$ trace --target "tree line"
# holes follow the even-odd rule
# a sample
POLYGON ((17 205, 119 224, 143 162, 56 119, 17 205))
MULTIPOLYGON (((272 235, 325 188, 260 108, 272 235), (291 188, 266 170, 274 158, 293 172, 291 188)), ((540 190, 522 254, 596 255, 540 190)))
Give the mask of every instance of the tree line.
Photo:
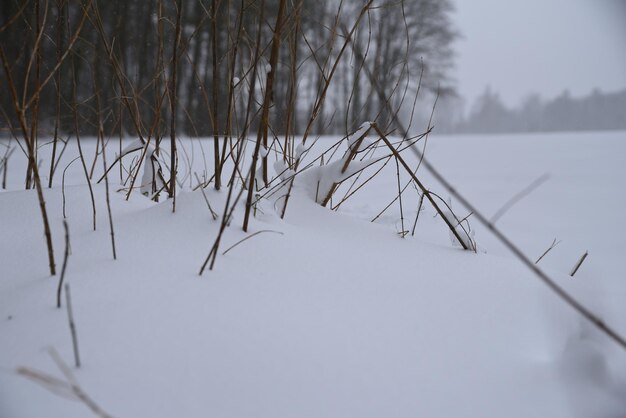
POLYGON ((515 108, 507 107, 502 101, 497 93, 488 88, 478 99, 467 117, 448 127, 450 132, 463 133, 543 132, 568 131, 612 130, 626 130, 626 90, 614 92, 603 92, 595 88, 590 94, 578 98, 574 97, 567 91, 552 99, 542 99, 540 95, 534 94, 527 97, 519 107, 515 108))
MULTIPOLYGON (((213 164, 196 177, 199 188, 229 189, 217 240, 204 266, 214 263, 221 235, 245 190, 244 232, 256 201, 255 192, 271 183, 268 154, 293 174, 279 185, 287 189, 280 216, 284 216, 294 179, 299 169, 307 139, 316 134, 354 132, 357 126, 371 126, 390 149, 387 161, 400 153, 385 136, 396 131, 404 138, 397 145, 420 140, 423 136, 408 137, 414 111, 405 130, 399 114, 413 110, 420 91, 444 95, 454 90, 448 76, 452 63, 451 45, 457 35, 450 22, 451 0, 223 0, 4 0, 0 5, 0 134, 10 136, 5 155, 18 147, 28 159, 24 187, 36 190, 44 228, 51 276, 56 272, 51 230, 43 190, 45 180, 49 189, 67 145, 74 140, 91 197, 94 231, 96 227, 96 205, 92 185, 95 163, 101 160, 108 202, 108 177, 114 167, 119 168, 119 179, 128 199, 135 189, 154 200, 166 194, 176 211, 177 190, 192 173, 179 166, 178 140, 181 134, 211 137, 213 164), (90 170, 80 142, 85 135, 96 136, 96 151, 90 170), (42 166, 38 152, 49 145, 51 153, 47 166, 42 166), (118 144, 114 161, 107 164, 106 149, 118 144), (129 166, 122 167, 122 158, 137 151, 129 166), (295 134, 301 134, 297 148, 295 134)), ((109 206, 112 242, 113 229, 109 206)))
MULTIPOLYGON (((173 118, 180 133, 199 136, 222 135, 242 130, 247 122, 252 129, 258 124, 269 65, 273 29, 279 9, 279 0, 4 0, 0 6, 0 39, 4 69, 0 76, 0 90, 8 92, 12 83, 19 99, 38 93, 26 110, 31 131, 48 135, 55 133, 95 135, 100 127, 107 133, 118 130, 126 135, 137 135, 139 130, 155 138, 169 134, 173 118), (175 114, 171 115, 170 99, 177 101, 175 114), (177 79, 174 91, 169 89, 174 73, 177 79)), ((381 1, 371 6, 350 38, 345 57, 336 67, 333 84, 313 131, 319 133, 349 132, 365 120, 378 120, 388 124, 397 110, 411 101, 418 89, 445 94, 454 91, 449 75, 453 63, 452 44, 457 35, 450 21, 452 6, 450 0, 413 0, 409 1, 381 1)), ((287 2, 272 96, 270 123, 272 133, 302 133, 321 86, 329 75, 327 63, 337 56, 353 21, 365 2, 354 0, 292 0, 287 2)), ((20 122, 10 93, 0 96, 0 128, 15 131, 20 122)))

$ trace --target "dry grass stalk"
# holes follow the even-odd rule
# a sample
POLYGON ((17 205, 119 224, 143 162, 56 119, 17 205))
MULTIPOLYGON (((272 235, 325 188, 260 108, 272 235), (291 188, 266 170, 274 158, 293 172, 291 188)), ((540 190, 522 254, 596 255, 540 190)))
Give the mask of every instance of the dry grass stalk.
POLYGON ((20 105, 16 89, 12 77, 8 62, 2 46, 0 46, 0 60, 2 61, 13 102, 14 107, 19 120, 20 126, 26 143, 28 148, 28 156, 29 164, 32 169, 33 177, 36 190, 44 228, 44 233, 46 241, 50 274, 54 276, 56 272, 52 239, 47 212, 45 200, 40 179, 38 166, 35 159, 36 153, 35 146, 26 126, 26 113, 25 106, 20 105))
POLYGON ((404 221, 404 213, 402 201, 402 194, 403 190, 401 189, 400 172, 398 158, 395 158, 396 168, 397 183, 398 193, 398 197, 400 214, 401 228, 399 234, 403 239, 407 235, 409 231, 405 230, 404 221))
MULTIPOLYGON (((114 74, 116 82, 120 90, 120 97, 121 101, 126 108, 131 117, 131 121, 139 139, 144 146, 142 154, 137 163, 134 170, 131 169, 131 183, 127 193, 126 198, 128 200, 134 188, 135 181, 139 175, 142 165, 145 159, 145 155, 151 143, 152 136, 149 134, 146 140, 144 125, 141 118, 138 94, 131 84, 132 94, 129 94, 127 86, 128 78, 125 74, 121 64, 114 52, 112 46, 108 39, 101 16, 97 7, 94 7, 92 12, 87 14, 89 18, 100 38, 101 43, 104 48, 114 74)), ((156 127, 155 123, 160 119, 156 118, 152 125, 151 134, 156 127)), ((120 156, 121 154, 121 144, 122 136, 120 131, 120 156)), ((122 113, 120 109, 120 130, 122 123, 121 119, 122 113)), ((161 109, 159 104, 156 109, 161 109)), ((88 10, 85 7, 85 14, 88 10)), ((155 77, 159 77, 158 73, 155 77)))
POLYGON ((82 148, 79 130, 78 115, 77 90, 77 85, 75 63, 74 57, 72 56, 71 62, 72 72, 72 96, 73 100, 72 105, 72 109, 74 124, 75 136, 80 159, 90 195, 92 207, 92 225, 94 232, 96 229, 96 207, 94 193, 82 148))
POLYGON ((265 151, 262 157, 262 171, 263 183, 266 187, 268 184, 268 165, 267 158, 269 151, 268 142, 269 120, 269 115, 270 107, 273 103, 274 87, 274 82, 277 72, 279 54, 282 34, 284 27, 284 17, 287 0, 280 0, 278 12, 273 33, 272 45, 269 64, 270 70, 267 76, 264 99, 262 109, 260 131, 262 138, 262 144, 265 151))
POLYGON ((562 288, 549 276, 536 265, 505 235, 484 215, 459 192, 452 185, 417 149, 411 148, 418 158, 422 159, 425 169, 457 200, 467 209, 471 212, 476 219, 484 226, 531 271, 538 278, 563 301, 619 346, 626 351, 626 338, 609 326, 595 314, 562 288))
POLYGON ((286 163, 292 164, 294 156, 294 141, 293 134, 296 116, 296 105, 298 77, 297 59, 298 45, 297 43, 300 30, 301 20, 301 12, 303 0, 298 0, 294 6, 294 20, 295 22, 293 30, 289 32, 289 40, 290 76, 288 90, 288 103, 285 127, 285 137, 283 158, 286 163))
POLYGON ((412 229, 411 234, 413 237, 415 234, 416 227, 419 217, 419 216, 422 210, 424 197, 424 193, 421 193, 420 195, 420 199, 418 205, 418 207, 415 219, 412 229))
POLYGON ((0 28, 0 33, 4 32, 19 19, 25 11, 27 7, 27 6, 31 5, 29 1, 24 1, 22 5, 15 14, 11 17, 7 19, 6 23, 2 26, 0 28))
POLYGON ((536 260, 534 264, 538 264, 550 251, 558 245, 561 241, 558 241, 558 243, 556 237, 551 244, 540 257, 536 260))
POLYGON ((588 255, 588 251, 586 251, 580 258, 570 273, 570 276, 573 277, 579 269, 587 257, 588 255))
MULTIPOLYGON (((235 209, 245 189, 241 187, 232 205, 230 204, 235 184, 234 179, 236 175, 237 169, 234 168, 231 176, 231 180, 222 218, 222 220, 218 234, 210 251, 200 269, 199 274, 201 277, 208 264, 211 271, 214 267, 222 237, 226 228, 230 223, 235 209)), ((242 154, 238 153, 238 160, 242 154)))
MULTIPOLYGON (((233 120, 235 108, 235 72, 244 22, 244 17, 247 7, 244 0, 242 0, 238 11, 237 18, 236 32, 233 43, 227 48, 230 52, 228 55, 228 78, 227 82, 228 88, 225 125, 223 141, 221 153, 221 159, 219 163, 219 172, 220 174, 229 156, 234 160, 232 143, 233 133, 233 120), (230 142, 231 150, 227 154, 227 147, 230 142)), ((227 27, 227 32, 230 33, 230 14, 228 14, 227 27)), ((231 36, 228 36, 227 40, 230 45, 231 36)))
POLYGON ((65 398, 83 403, 95 415, 101 418, 112 418, 112 416, 103 410, 86 392, 79 384, 71 370, 54 349, 50 348, 48 352, 54 362, 63 375, 65 379, 60 379, 47 373, 37 370, 25 367, 20 367, 16 370, 17 374, 38 384, 56 395, 61 396, 65 398))
POLYGON ((57 289, 57 295, 56 300, 57 308, 61 308, 61 297, 62 287, 66 271, 67 263, 69 256, 70 250, 70 246, 69 229, 67 221, 64 219, 63 223, 65 234, 65 248, 63 262, 61 272, 57 289))
MULTIPOLYGON (((43 19, 43 26, 41 21, 40 0, 35 0, 35 33, 37 37, 33 51, 33 55, 28 65, 23 90, 23 102, 27 94, 27 89, 30 67, 33 57, 35 60, 35 84, 38 88, 41 81, 41 38, 44 33, 44 29, 47 23, 48 8, 46 3, 43 19)), ((38 93, 35 98, 31 111, 31 115, 30 120, 31 124, 30 131, 30 138, 34 145, 35 155, 34 161, 38 160, 37 154, 38 150, 38 119, 40 98, 38 93)), ((32 171, 32 167, 29 161, 26 177, 26 188, 30 189, 32 171)))
POLYGON ((423 194, 425 194, 430 203, 446 224, 455 238, 464 250, 468 250, 469 248, 463 239, 459 235, 456 229, 456 225, 452 225, 450 221, 440 208, 431 195, 430 191, 423 185, 394 147, 384 134, 376 124, 372 124, 373 128, 389 148, 394 155, 407 172, 412 178, 423 194))
MULTIPOLYGON (((228 192, 218 233, 211 249, 200 269, 199 276, 201 276, 208 265, 211 271, 214 267, 222 237, 226 228, 230 223, 231 219, 245 188, 241 187, 232 204, 231 202, 236 184, 235 180, 239 170, 239 166, 243 155, 242 151, 236 153, 236 156, 229 182, 228 192)), ((254 59, 258 59, 259 47, 260 43, 257 43, 257 47, 256 51, 257 57, 254 59)), ((244 127, 244 134, 247 129, 247 127, 244 127)), ((248 104, 248 110, 250 107, 250 101, 248 104)), ((246 180, 242 181, 244 185, 246 180)), ((250 172, 247 176, 251 176, 250 172)))
MULTIPOLYGON (((56 75, 55 85, 56 103, 56 112, 52 152, 48 182, 48 187, 51 188, 55 171, 55 163, 57 148, 59 137, 59 128, 61 117, 61 92, 62 72, 58 71, 56 75)), ((56 35, 56 53, 57 65, 60 61, 62 56, 63 40, 63 28, 64 26, 63 19, 65 11, 65 1, 61 0, 57 0, 56 6, 57 10, 56 35)))
POLYGON ((176 92, 177 86, 178 49, 181 37, 182 0, 176 0, 176 10, 177 16, 176 18, 175 39, 173 43, 172 62, 172 76, 170 82, 170 90, 169 97, 171 113, 170 126, 170 140, 171 144, 170 155, 171 159, 170 168, 169 195, 172 200, 172 211, 175 212, 176 206, 176 185, 177 163, 176 134, 177 100, 176 92))
POLYGON ((7 146, 5 153, 0 161, 0 166, 2 169, 2 189, 6 189, 7 178, 8 168, 8 161, 15 149, 14 147, 7 146))
MULTIPOLYGON (((108 175, 105 173, 105 189, 107 210, 109 222, 110 233, 113 259, 116 260, 117 258, 116 248, 114 227, 111 207, 110 198, 110 192, 108 175)), ((103 159, 103 167, 106 171, 106 146, 103 145, 102 153, 103 159)))
POLYGON ((115 260, 117 257, 115 240, 115 236, 110 199, 110 191, 106 158, 106 144, 104 140, 104 130, 102 118, 101 106, 98 82, 98 78, 95 71, 92 71, 96 101, 96 110, 98 122, 98 140, 102 145, 101 151, 102 157, 103 169, 105 172, 103 176, 105 180, 105 192, 107 209, 107 213, 109 221, 109 225, 113 259, 115 260))
POLYGON ((62 184, 61 182, 62 190, 62 210, 64 220, 67 216, 66 215, 66 204, 65 183, 65 178, 66 172, 72 163, 78 160, 81 157, 75 157, 74 159, 69 162, 65 168, 62 173, 62 184))
MULTIPOLYGON (((407 139, 403 139, 398 146, 397 150, 398 150, 399 155, 408 148, 412 146, 422 139, 428 136, 432 130, 431 126, 427 131, 419 135, 414 138, 407 139), (404 142, 408 141, 408 143, 404 142)), ((406 190, 412 183, 414 186, 414 182, 411 178, 404 186, 401 190, 400 194, 395 195, 391 202, 390 202, 369 222, 374 222, 384 214, 399 198, 406 190)), ((391 154, 380 169, 384 168, 393 157, 393 154, 391 154)), ((412 171, 415 176, 419 167, 419 162, 418 166, 412 171)))
POLYGON ((219 136, 219 70, 217 44, 217 12, 219 1, 215 0, 212 0, 211 7, 211 20, 212 42, 212 77, 213 83, 212 87, 213 93, 213 105, 212 109, 213 113, 212 121, 213 125, 214 143, 214 164, 215 186, 216 190, 220 190, 221 186, 221 173, 222 169, 220 157, 219 136))
POLYGON ((281 235, 284 235, 284 233, 279 231, 269 230, 261 230, 253 233, 249 235, 238 241, 223 252, 222 255, 225 255, 240 244, 260 234, 265 233, 273 233, 281 235))
MULTIPOLYGON (((320 67, 320 74, 322 78, 322 86, 313 106, 313 108, 302 137, 302 145, 304 146, 319 115, 325 102, 327 92, 330 86, 334 75, 350 42, 352 37, 359 26, 362 19, 372 6, 373 0, 369 0, 361 9, 350 31, 344 34, 345 40, 337 55, 337 56, 327 76, 325 75, 325 71, 332 55, 329 53, 323 67, 320 67)), ((287 194, 285 195, 283 207, 281 213, 281 219, 285 217, 286 210, 291 194, 294 179, 292 178, 288 186, 287 194)), ((333 37, 337 34, 339 26, 339 16, 340 10, 336 16, 334 25, 331 29, 333 37)), ((300 156, 295 161, 293 170, 297 172, 300 162, 300 156)), ((312 50, 313 57, 317 63, 317 58, 312 50)), ((329 44, 332 45, 332 38, 329 44)))
POLYGON ((261 145, 263 145, 265 152, 262 158, 263 177, 263 181, 266 187, 268 183, 267 172, 267 141, 269 125, 269 113, 273 95, 273 84, 275 76, 277 72, 277 67, 281 36, 283 28, 283 20, 286 4, 286 0, 280 0, 279 8, 273 32, 272 46, 270 60, 270 70, 267 77, 264 100, 263 101, 261 119, 250 170, 247 197, 243 225, 243 230, 247 233, 250 215, 252 207, 253 194, 255 189, 255 183, 256 169, 261 145))
POLYGON ((496 223, 501 217, 517 203, 525 197, 527 196, 544 183, 550 178, 550 174, 543 174, 529 185, 516 194, 511 198, 492 216, 491 221, 492 223, 496 223))
POLYGON ((68 315, 68 321, 72 339, 72 344, 74 356, 75 365, 79 369, 81 364, 80 361, 77 333, 73 315, 71 300, 70 288, 69 284, 65 284, 66 307, 68 315))
MULTIPOLYGON (((350 163, 355 157, 358 152, 363 141, 367 136, 371 129, 371 125, 361 134, 353 144, 349 147, 348 154, 341 169, 341 174, 345 174, 348 168, 350 163)), ((338 183, 334 182, 331 186, 327 194, 323 200, 320 206, 326 207, 330 201, 332 197, 338 186, 338 183)))
POLYGON ((199 177, 198 177, 197 173, 194 173, 197 181, 198 181, 198 187, 197 187, 201 192, 209 210, 213 219, 213 220, 217 220, 218 216, 217 214, 212 208, 204 190, 205 186, 207 185, 201 182, 199 177))

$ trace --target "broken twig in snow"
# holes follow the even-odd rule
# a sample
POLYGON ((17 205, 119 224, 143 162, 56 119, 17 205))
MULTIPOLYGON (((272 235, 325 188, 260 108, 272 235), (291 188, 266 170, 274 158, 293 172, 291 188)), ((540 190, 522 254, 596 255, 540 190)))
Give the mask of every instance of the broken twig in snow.
POLYGON ((470 249, 467 244, 459 235, 456 227, 451 224, 449 220, 431 196, 431 192, 422 184, 398 152, 393 146, 386 136, 379 128, 376 124, 372 124, 372 128, 375 130, 407 172, 409 174, 420 189, 422 193, 424 193, 431 204, 444 221, 455 238, 464 250, 470 249))
POLYGON ((586 251, 581 257, 577 263, 574 267, 570 274, 571 277, 573 277, 576 273, 580 267, 587 257, 588 255, 588 251, 586 251))
POLYGON ((75 366, 80 369, 80 359, 79 355, 77 335, 76 328, 74 321, 72 307, 71 302, 70 289, 69 284, 65 284, 66 305, 68 316, 68 320, 72 338, 72 342, 75 362, 75 366))
POLYGON ((70 249, 69 232, 67 221, 64 219, 63 223, 65 232, 65 249, 63 262, 59 281, 57 291, 57 308, 61 308, 61 297, 62 287, 66 270, 67 263, 70 249))
POLYGON ((224 255, 234 248, 240 244, 253 237, 262 233, 273 233, 277 234, 284 235, 284 233, 279 231, 269 230, 261 230, 251 234, 240 240, 231 246, 222 253, 222 255, 224 255))
POLYGON ((452 185, 415 147, 410 148, 418 158, 423 158, 423 164, 426 170, 452 195, 467 209, 473 213, 475 218, 484 226, 510 251, 547 286, 552 291, 563 301, 585 318, 623 349, 626 349, 626 339, 616 331, 608 325, 594 313, 562 288, 549 276, 536 265, 505 235, 457 190, 452 185))
POLYGON ((559 241, 557 242, 556 238, 555 238, 552 243, 549 247, 535 262, 535 264, 538 264, 544 256, 545 256, 562 241, 559 241))
POLYGON ((550 178, 550 175, 546 173, 541 176, 519 192, 506 202, 491 218, 491 222, 495 224, 503 215, 517 203, 525 197, 531 193, 550 178))
POLYGON ((213 219, 213 220, 217 220, 218 216, 216 212, 213 210, 207 197, 204 190, 204 185, 200 180, 196 172, 194 174, 199 184, 198 185, 201 192, 210 212, 213 219))
POLYGON ((56 395, 72 400, 80 402, 86 406, 97 416, 101 418, 113 418, 107 413, 97 404, 87 394, 78 383, 75 377, 69 368, 54 349, 50 348, 48 351, 50 356, 64 376, 65 379, 61 379, 43 372, 25 367, 18 367, 17 374, 38 384, 56 395))

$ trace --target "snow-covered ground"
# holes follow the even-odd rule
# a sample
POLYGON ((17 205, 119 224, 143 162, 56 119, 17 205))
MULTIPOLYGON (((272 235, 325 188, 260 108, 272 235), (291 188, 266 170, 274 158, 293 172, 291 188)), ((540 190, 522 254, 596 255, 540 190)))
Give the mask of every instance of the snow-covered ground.
MULTIPOLYGON (((97 208, 97 232, 92 231, 90 198, 78 160, 66 171, 66 213, 71 235, 71 251, 65 280, 70 283, 82 365, 72 371, 81 388, 106 412, 116 417, 626 417, 626 352, 589 325, 548 290, 470 216, 479 252, 463 251, 451 244, 447 229, 426 201, 413 236, 399 237, 402 226, 397 202, 374 222, 370 222, 398 193, 394 161, 335 212, 315 204, 310 174, 298 176, 284 221, 277 214, 281 205, 267 199, 260 202, 249 233, 266 230, 221 255, 248 234, 241 231, 241 209, 225 233, 214 271, 197 274, 215 239, 220 221, 213 220, 200 191, 182 190, 173 214, 170 201, 153 202, 136 191, 127 202, 124 192, 111 195, 119 260, 112 260, 103 184, 94 187, 97 208)), ((626 203, 626 132, 545 135, 429 137, 425 154, 457 188, 489 217, 540 177, 542 181, 500 217, 496 224, 534 260, 556 239, 560 242, 538 265, 623 335, 626 331, 626 246, 623 213, 626 203), (573 279, 568 274, 585 250, 589 255, 573 279)), ((85 404, 63 397, 16 373, 17 367, 27 367, 64 379, 48 352, 52 346, 69 366, 74 362, 66 311, 55 307, 58 276, 50 278, 36 193, 22 190, 25 160, 18 149, 9 161, 8 190, 0 192, 0 418, 92 416, 85 404)), ((71 145, 64 155, 52 189, 45 189, 59 270, 64 250, 61 174, 78 152, 71 145)), ((211 163, 210 144, 187 140, 186 152, 199 175, 211 163)), ((419 198, 410 185, 403 197, 404 230, 412 230, 419 198)), ((205 190, 213 208, 221 215, 227 191, 216 192, 210 187, 205 190)), ((420 168, 417 176, 433 191, 447 199, 446 191, 420 168)), ((47 173, 49 147, 41 148, 42 173, 47 173)), ((112 191, 119 188, 119 171, 112 170, 112 191)), ((322 149, 336 139, 321 138, 314 149, 322 149)), ((92 161, 96 143, 85 143, 86 153, 92 161)), ((453 199, 452 206, 460 216, 468 215, 453 199)), ((345 185, 335 194, 334 205, 345 192, 345 185)), ((417 162, 407 151, 406 157, 414 167, 417 162)), ((94 177, 102 173, 99 159, 94 177)), ((109 163, 115 151, 107 150, 109 163)))

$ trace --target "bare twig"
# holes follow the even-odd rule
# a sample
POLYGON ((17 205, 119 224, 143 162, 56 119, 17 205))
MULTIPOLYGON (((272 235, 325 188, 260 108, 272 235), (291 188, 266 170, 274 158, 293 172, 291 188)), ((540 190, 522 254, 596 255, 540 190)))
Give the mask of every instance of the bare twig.
POLYGON ((216 190, 220 190, 221 186, 221 166, 219 142, 219 69, 218 62, 217 39, 217 8, 219 1, 215 0, 212 0, 211 15, 212 61, 213 100, 212 113, 213 111, 211 120, 213 125, 214 145, 214 166, 215 186, 216 190))
POLYGON ((78 369, 81 367, 78 345, 77 333, 72 310, 70 290, 70 286, 66 282, 65 286, 66 306, 67 309, 69 326, 71 334, 75 365, 78 369))
MULTIPOLYGON (((347 170, 351 161, 353 160, 358 152, 363 141, 371 129, 371 126, 368 126, 360 135, 353 144, 349 144, 349 148, 345 159, 341 169, 342 176, 347 170)), ((331 186, 321 204, 324 208, 327 206, 338 186, 338 182, 334 182, 331 186)))
MULTIPOLYGON (((343 55, 351 41, 352 37, 359 26, 362 19, 372 6, 374 0, 368 0, 361 8, 359 13, 350 31, 344 34, 345 40, 336 57, 334 63, 330 69, 327 77, 323 69, 320 70, 323 82, 314 104, 313 108, 302 137, 302 145, 304 146, 319 115, 325 102, 327 92, 330 87, 333 77, 341 61, 343 55)), ((287 194, 285 195, 283 207, 281 211, 281 219, 284 218, 294 182, 294 178, 292 177, 288 186, 287 194)), ((332 34, 333 32, 334 36, 339 25, 339 10, 336 16, 332 34)), ((294 171, 297 173, 301 158, 299 156, 294 164, 294 171)), ((331 55, 329 54, 326 60, 330 60, 331 55)))
POLYGON ((400 177, 400 172, 398 158, 395 158, 396 168, 397 183, 398 193, 398 197, 400 214, 401 226, 401 230, 399 235, 404 238, 408 232, 408 230, 405 230, 404 221, 404 214, 402 198, 402 193, 400 177))
MULTIPOLYGON (((101 145, 102 161, 103 165, 105 182, 105 191, 107 210, 111 240, 113 260, 117 258, 115 241, 115 237, 110 198, 110 191, 106 158, 106 148, 107 144, 104 139, 104 130, 102 118, 101 106, 98 81, 98 78, 96 74, 97 69, 95 68, 92 72, 94 86, 96 99, 96 110, 98 121, 98 141, 101 145)), ((96 67, 94 63, 93 68, 96 67)), ((94 164, 95 166, 95 159, 94 164)))
POLYGON ((54 349, 50 348, 48 351, 52 359, 63 375, 65 379, 61 379, 41 371, 25 367, 20 367, 16 370, 17 374, 38 384, 53 393, 59 396, 82 403, 90 409, 92 413, 101 418, 112 418, 112 416, 105 412, 85 391, 78 383, 74 375, 70 369, 54 349))
POLYGON ((269 230, 261 230, 251 234, 240 240, 231 246, 222 253, 222 255, 225 255, 231 250, 240 244, 253 237, 262 233, 273 233, 277 234, 284 235, 284 233, 279 231, 269 230))
MULTIPOLYGON (((113 220, 111 207, 110 200, 110 195, 108 175, 105 173, 105 188, 106 198, 107 210, 109 221, 112 250, 113 259, 115 260, 117 257, 116 251, 115 236, 113 220)), ((106 170, 106 154, 104 145, 102 150, 103 160, 103 166, 106 170)))
POLYGON ((516 245, 490 221, 472 204, 458 191, 451 184, 414 146, 412 150, 418 158, 423 158, 423 165, 439 183, 467 209, 473 213, 475 218, 492 233, 508 249, 538 278, 565 303, 577 312, 623 349, 626 349, 626 339, 580 302, 567 292, 528 258, 517 245, 516 245))
POLYGON ((273 32, 272 46, 270 60, 270 68, 267 77, 265 94, 263 102, 261 119, 251 165, 244 217, 243 226, 243 230, 247 233, 249 220, 252 207, 252 200, 255 187, 255 180, 257 163, 259 158, 259 152, 262 145, 264 148, 265 152, 262 158, 262 172, 264 185, 268 186, 267 165, 267 153, 270 105, 273 99, 273 84, 277 71, 278 56, 280 49, 281 34, 283 30, 283 23, 286 0, 280 0, 278 12, 273 32))
POLYGON ((97 218, 96 213, 96 204, 93 189, 81 144, 78 119, 77 86, 76 66, 74 56, 71 60, 72 74, 72 100, 73 98, 72 109, 75 133, 74 133, 81 163, 87 184, 92 205, 92 225, 94 232, 96 229, 96 222, 97 218))
POLYGON ((456 225, 452 225, 450 221, 431 196, 431 192, 424 186, 390 142, 385 135, 376 124, 372 124, 373 128, 387 145, 397 159, 407 172, 410 175, 417 185, 426 196, 426 197, 448 227, 455 238, 464 250, 470 249, 463 239, 459 235, 458 231, 456 229, 456 225))
POLYGON ((198 173, 194 173, 199 184, 199 188, 207 205, 210 212, 212 216, 213 220, 216 220, 218 217, 217 213, 213 210, 207 197, 204 190, 205 187, 200 180, 197 174, 198 173))
POLYGON ((556 238, 555 238, 552 243, 545 251, 535 262, 535 264, 537 264, 554 248, 562 241, 558 241, 558 243, 556 238))
POLYGON ((65 220, 66 216, 66 205, 65 184, 65 175, 67 170, 73 162, 77 161, 80 157, 76 157, 71 161, 70 161, 63 171, 62 176, 62 207, 63 217, 65 220))
POLYGON ((588 251, 586 251, 581 257, 576 264, 572 270, 570 274, 571 277, 573 277, 581 266, 583 262, 584 262, 588 255, 588 251))
POLYGON ((5 154, 0 161, 2 163, 1 166, 3 171, 2 178, 2 189, 6 189, 7 176, 8 168, 8 161, 15 149, 14 147, 7 147, 5 154))
POLYGON ((67 221, 64 218, 63 223, 65 234, 65 248, 63 262, 57 289, 57 308, 61 308, 61 297, 62 287, 66 271, 67 263, 69 255, 70 250, 70 246, 69 229, 67 221))
POLYGON ((425 193, 421 193, 417 211, 415 219, 412 230, 411 235, 414 236, 416 228, 417 223, 419 218, 420 212, 421 214, 423 203, 425 193))
POLYGON ((19 120, 20 127, 26 143, 28 147, 28 155, 29 167, 31 168, 37 194, 44 230, 44 234, 46 241, 48 260, 50 275, 54 276, 56 273, 56 269, 51 231, 46 206, 45 198, 39 174, 39 169, 36 160, 36 151, 34 142, 34 138, 30 137, 27 126, 25 106, 21 106, 19 101, 15 83, 14 83, 8 61, 1 45, 0 46, 0 61, 2 61, 14 108, 19 120))
POLYGON ((178 47, 180 42, 181 32, 182 0, 176 0, 176 12, 177 14, 175 39, 173 43, 172 74, 170 82, 170 92, 169 97, 171 108, 170 132, 171 140, 171 156, 169 190, 169 195, 172 199, 172 211, 175 212, 176 206, 176 186, 177 164, 176 135, 177 100, 176 91, 177 93, 177 77, 178 55, 178 47))
POLYGON ((19 10, 11 17, 7 19, 5 24, 4 25, 0 27, 0 33, 4 32, 7 28, 8 28, 16 21, 17 21, 24 12, 27 7, 30 3, 30 0, 25 0, 19 10))
POLYGON ((547 172, 535 180, 529 185, 523 189, 506 202, 491 218, 491 222, 495 224, 507 211, 522 199, 531 193, 550 178, 550 176, 547 172))

